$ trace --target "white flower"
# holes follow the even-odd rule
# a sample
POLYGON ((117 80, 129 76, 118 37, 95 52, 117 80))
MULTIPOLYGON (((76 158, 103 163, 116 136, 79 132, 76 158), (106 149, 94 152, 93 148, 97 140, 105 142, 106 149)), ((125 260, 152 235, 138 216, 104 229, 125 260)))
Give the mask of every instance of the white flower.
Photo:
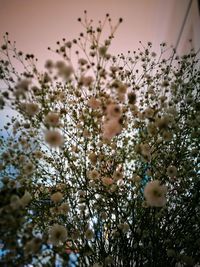
POLYGON ((64 140, 63 141, 63 137, 59 131, 55 130, 50 130, 48 131, 47 131, 45 136, 45 140, 49 145, 53 147, 57 147, 62 145, 64 140))
POLYGON ((49 112, 46 116, 44 120, 45 124, 49 125, 50 126, 55 127, 59 126, 60 122, 59 120, 60 118, 59 114, 54 112, 49 112))
POLYGON ((159 180, 155 180, 146 184, 145 188, 144 189, 144 195, 148 205, 154 207, 161 207, 165 205, 166 203, 166 195, 167 189, 165 185, 161 185, 159 180))
POLYGON ((57 246, 65 242, 67 238, 68 234, 67 235, 67 231, 64 226, 57 224, 55 224, 50 228, 49 233, 49 242, 56 246, 57 246))

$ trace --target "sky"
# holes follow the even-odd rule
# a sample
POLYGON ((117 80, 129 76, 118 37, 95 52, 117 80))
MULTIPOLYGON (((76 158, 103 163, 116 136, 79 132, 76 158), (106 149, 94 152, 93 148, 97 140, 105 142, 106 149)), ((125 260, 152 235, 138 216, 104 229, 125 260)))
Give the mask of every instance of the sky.
POLYGON ((113 21, 117 21, 120 16, 125 20, 121 25, 118 31, 112 48, 114 53, 118 53, 136 49, 139 45, 140 39, 144 44, 151 40, 153 43, 156 50, 162 41, 167 41, 170 45, 175 43, 182 24, 189 0, 97 0, 0 0, 0 41, 5 32, 9 31, 11 40, 16 40, 18 46, 22 51, 33 53, 41 60, 52 55, 47 50, 47 46, 53 46, 57 40, 61 40, 62 38, 71 39, 76 38, 82 29, 80 24, 77 22, 77 18, 82 16, 84 10, 88 10, 88 17, 96 21, 103 19, 106 13, 110 13, 113 21))

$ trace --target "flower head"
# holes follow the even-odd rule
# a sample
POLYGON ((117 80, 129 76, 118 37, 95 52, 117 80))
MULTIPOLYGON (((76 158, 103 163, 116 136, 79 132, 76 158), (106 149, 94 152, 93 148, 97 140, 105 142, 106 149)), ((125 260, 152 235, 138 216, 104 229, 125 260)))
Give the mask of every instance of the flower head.
POLYGON ((63 194, 61 192, 57 192, 51 195, 51 200, 55 203, 61 202, 63 197, 63 194))
POLYGON ((67 238, 68 234, 67 236, 67 231, 64 226, 57 224, 55 224, 50 228, 49 233, 49 242, 56 246, 57 246, 65 242, 67 238))
POLYGON ((88 102, 88 106, 92 108, 93 109, 98 109, 100 106, 100 101, 94 97, 91 97, 88 102))
POLYGON ((25 105, 25 111, 29 116, 33 116, 37 114, 39 111, 39 107, 37 103, 28 103, 26 104, 25 105))
POLYGON ((64 140, 63 141, 63 137, 59 131, 55 130, 50 130, 48 131, 47 131, 45 136, 45 140, 49 145, 53 147, 57 147, 62 145, 64 140))
POLYGON ((53 112, 49 112, 46 116, 44 120, 45 123, 50 126, 55 127, 59 126, 60 122, 59 121, 60 117, 58 113, 53 112))
POLYGON ((146 199, 148 205, 154 207, 161 207, 165 205, 166 203, 166 195, 167 189, 165 185, 161 185, 160 182, 161 181, 155 180, 146 184, 145 188, 144 189, 144 195, 146 199))

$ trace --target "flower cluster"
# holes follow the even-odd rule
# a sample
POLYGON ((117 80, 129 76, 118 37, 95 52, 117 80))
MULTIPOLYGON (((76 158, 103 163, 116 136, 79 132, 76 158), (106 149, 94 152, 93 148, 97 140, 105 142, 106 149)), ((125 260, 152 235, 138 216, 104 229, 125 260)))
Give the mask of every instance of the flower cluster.
POLYGON ((66 267, 71 253, 79 254, 79 266, 179 266, 193 266, 200 263, 200 232, 198 215, 200 211, 200 146, 199 138, 200 128, 200 74, 197 56, 193 50, 188 54, 181 57, 172 52, 170 56, 166 44, 161 44, 158 56, 153 50, 151 42, 135 51, 130 51, 125 55, 114 56, 108 52, 121 19, 114 25, 108 13, 96 27, 85 11, 84 18, 78 19, 85 31, 76 39, 69 41, 64 38, 56 43, 57 49, 48 48, 60 58, 56 61, 47 60, 43 71, 38 70, 36 56, 18 51, 6 32, 0 51, 0 79, 5 85, 0 95, 0 109, 9 106, 16 112, 2 129, 2 134, 6 132, 9 137, 1 136, 0 163, 1 191, 0 224, 0 240, 6 253, 2 259, 5 266, 24 266, 30 264, 37 266, 44 264, 47 257, 50 265, 54 266, 58 256, 66 267), (15 66, 16 61, 22 65, 23 70, 20 74, 15 66), (106 29, 110 33, 105 36, 106 29), (75 62, 73 54, 78 58, 75 62))

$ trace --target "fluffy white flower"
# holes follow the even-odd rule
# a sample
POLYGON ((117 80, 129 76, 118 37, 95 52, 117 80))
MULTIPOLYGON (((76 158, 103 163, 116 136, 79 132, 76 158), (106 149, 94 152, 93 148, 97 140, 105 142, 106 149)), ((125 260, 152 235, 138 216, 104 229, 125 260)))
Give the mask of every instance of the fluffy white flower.
POLYGON ((146 184, 145 188, 144 189, 144 195, 148 205, 154 207, 161 207, 165 205, 166 203, 166 195, 167 189, 165 185, 161 185, 159 180, 155 180, 146 184))
POLYGON ((56 246, 57 246, 65 242, 67 238, 68 234, 67 235, 67 231, 64 226, 57 224, 55 224, 50 228, 49 233, 49 242, 56 246))

